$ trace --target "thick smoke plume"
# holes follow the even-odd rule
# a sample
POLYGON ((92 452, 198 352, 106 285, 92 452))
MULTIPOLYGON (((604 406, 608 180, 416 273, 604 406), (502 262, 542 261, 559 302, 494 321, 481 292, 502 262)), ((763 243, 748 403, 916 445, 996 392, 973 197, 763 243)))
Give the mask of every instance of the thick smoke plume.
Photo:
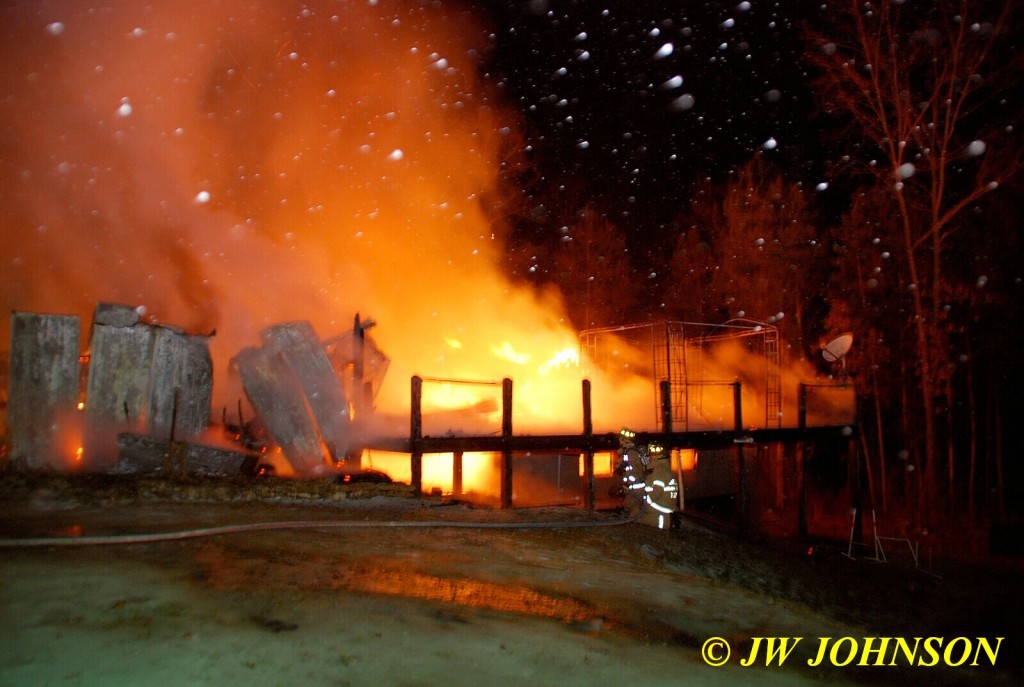
MULTIPOLYGON (((87 323, 98 300, 145 306, 150 317, 203 334, 216 329, 212 350, 218 374, 214 402, 232 407, 239 390, 225 372, 228 360, 243 346, 259 344, 258 331, 275 322, 308 319, 323 338, 348 330, 356 311, 379 322, 372 335, 394 361, 380 402, 386 407, 407 408, 410 374, 499 379, 506 375, 525 380, 519 390, 538 385, 531 378, 559 349, 576 346, 575 335, 562 324, 561 308, 513 289, 496 268, 501 232, 486 219, 483 204, 495 191, 502 146, 513 126, 479 68, 490 39, 486 29, 452 4, 380 1, 270 2, 183 1, 151 4, 117 0, 99 5, 82 1, 9 4, 0 17, 5 56, 0 66, 0 226, 4 248, 0 292, 5 309, 78 314, 87 323)), ((566 405, 554 400, 538 414, 558 414, 566 405)))

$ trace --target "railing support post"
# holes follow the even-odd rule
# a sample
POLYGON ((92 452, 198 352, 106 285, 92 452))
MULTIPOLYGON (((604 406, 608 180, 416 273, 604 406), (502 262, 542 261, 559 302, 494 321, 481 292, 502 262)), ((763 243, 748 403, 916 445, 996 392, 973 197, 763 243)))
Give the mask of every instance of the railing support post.
MULTIPOLYGON (((806 465, 807 445, 802 435, 796 443, 797 453, 797 466, 799 497, 798 528, 800 538, 806 538, 809 532, 806 472, 806 465)), ((801 382, 798 386, 798 429, 803 433, 807 428, 807 385, 801 382)))
POLYGON ((413 376, 411 382, 410 440, 411 456, 411 484, 415 496, 422 496, 422 453, 420 449, 420 441, 423 437, 422 430, 422 388, 423 380, 418 376, 413 376))
POLYGON ((673 432, 673 411, 671 395, 671 382, 668 380, 663 380, 659 382, 662 419, 662 431, 668 435, 673 432))
POLYGON ((455 451, 453 454, 453 469, 452 492, 453 497, 458 497, 462 495, 463 491, 463 451, 455 451))
POLYGON ((734 414, 734 426, 736 442, 736 452, 738 467, 737 510, 737 519, 739 531, 743 534, 747 529, 747 495, 746 472, 744 446, 742 442, 743 421, 742 404, 742 389, 740 381, 732 382, 733 392, 734 414))
POLYGON ((583 485, 584 493, 584 505, 587 510, 593 511, 596 507, 594 465, 594 453, 590 444, 593 433, 591 395, 591 380, 583 379, 582 384, 583 424, 584 440, 587 446, 583 456, 583 463, 584 481, 583 485))
POLYGON ((502 382, 502 437, 503 441, 500 490, 501 508, 510 508, 512 504, 512 495, 513 473, 511 444, 512 432, 512 380, 506 377, 502 382))

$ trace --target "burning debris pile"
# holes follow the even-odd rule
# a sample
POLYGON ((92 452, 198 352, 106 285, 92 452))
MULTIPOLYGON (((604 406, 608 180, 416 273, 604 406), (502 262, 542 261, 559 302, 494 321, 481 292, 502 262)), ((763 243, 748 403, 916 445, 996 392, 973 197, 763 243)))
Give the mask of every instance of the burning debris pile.
MULTIPOLYGON (((567 397, 570 377, 582 382, 582 433, 513 432, 513 380, 491 381, 413 376, 406 438, 396 429, 382 430, 397 411, 385 403, 379 412, 374 403, 390 361, 367 334, 374 322, 356 317, 351 331, 322 341, 309 321, 281 322, 262 329, 259 346, 243 348, 232 357, 228 369, 253 410, 246 414, 239 398, 237 423, 229 424, 225 407, 220 428, 210 426, 214 371, 209 347, 214 334, 196 335, 148 320, 141 309, 101 302, 93 313, 87 354, 80 354, 81 324, 76 316, 17 313, 13 315, 8 414, 9 463, 16 468, 125 475, 294 476, 311 481, 408 483, 413 494, 434 493, 502 507, 577 504, 589 508, 621 504, 631 489, 659 527, 668 527, 686 499, 710 499, 735 495, 743 514, 757 473, 781 495, 804 486, 802 443, 813 437, 845 446, 854 437, 852 403, 841 423, 807 423, 827 416, 800 410, 797 427, 783 427, 783 372, 778 365, 776 330, 762 327, 714 328, 708 333, 691 323, 670 323, 585 332, 580 339, 590 364, 620 367, 613 379, 644 386, 644 405, 659 428, 630 435, 646 452, 637 454, 643 470, 622 472, 630 451, 616 434, 598 432, 593 424, 591 380, 565 369, 540 390, 524 382, 526 403, 536 404, 567 397), (440 430, 423 422, 424 415, 463 422, 468 414, 501 417, 500 432, 440 430), (424 383, 458 395, 456 403, 438 403, 423 392, 424 383), (501 392, 500 407, 463 391, 501 392), (756 409, 744 422, 743 407, 756 409)), ((852 400, 853 388, 843 382, 827 388, 852 400)), ((806 384, 801 382, 799 406, 807 407, 806 384)))
POLYGON ((262 334, 264 345, 260 348, 246 348, 233 359, 232 366, 239 371, 247 397, 265 425, 267 432, 299 475, 310 476, 321 474, 328 465, 359 470, 359 457, 348 455, 353 442, 352 420, 357 407, 360 412, 371 408, 373 391, 387 367, 387 359, 366 337, 366 326, 357 315, 352 335, 333 338, 326 346, 322 344, 308 322, 284 323, 267 328, 262 334), (366 360, 371 362, 368 376, 366 360))
POLYGON ((141 309, 101 302, 94 312, 87 354, 80 353, 81 325, 77 316, 13 313, 7 420, 10 464, 19 468, 144 473, 253 474, 267 445, 241 439, 267 434, 298 476, 321 476, 332 466, 353 468, 347 454, 352 444, 353 413, 368 410, 389 361, 364 334, 371 324, 357 322, 352 332, 322 344, 308 322, 283 323, 264 330, 262 347, 244 349, 231 361, 257 417, 245 422, 239 401, 239 424, 233 427, 235 444, 227 447, 211 445, 210 420, 214 369, 209 350, 210 335, 193 335, 176 328, 144 321, 141 309))

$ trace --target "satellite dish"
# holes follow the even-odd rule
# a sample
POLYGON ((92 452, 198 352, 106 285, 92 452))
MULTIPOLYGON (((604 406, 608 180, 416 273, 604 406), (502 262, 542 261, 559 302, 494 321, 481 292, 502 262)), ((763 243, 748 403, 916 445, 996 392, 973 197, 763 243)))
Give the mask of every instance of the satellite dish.
POLYGON ((837 337, 822 347, 822 355, 826 361, 831 362, 841 361, 851 349, 853 342, 853 334, 848 332, 837 337))
POLYGON ((851 349, 853 342, 853 334, 848 332, 837 337, 822 347, 822 355, 825 360, 831 363, 839 362, 840 366, 839 375, 840 379, 845 379, 847 375, 845 357, 851 349))

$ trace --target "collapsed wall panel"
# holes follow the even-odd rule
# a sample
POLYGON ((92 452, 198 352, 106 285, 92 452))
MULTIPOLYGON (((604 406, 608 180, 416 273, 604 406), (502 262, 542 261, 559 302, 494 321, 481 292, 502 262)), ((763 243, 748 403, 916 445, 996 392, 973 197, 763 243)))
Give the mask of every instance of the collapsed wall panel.
POLYGON ((147 419, 147 433, 158 438, 170 438, 173 429, 175 439, 186 439, 200 434, 208 427, 212 395, 213 367, 207 337, 189 335, 173 329, 162 327, 156 330, 150 368, 151 386, 147 419))
POLYGON ((213 372, 207 337, 188 335, 178 329, 141 322, 137 310, 128 306, 102 303, 97 306, 93 322, 87 391, 85 451, 91 467, 102 467, 115 463, 118 455, 117 432, 138 431, 169 440, 173 423, 175 439, 186 439, 202 433, 209 424, 213 372))
POLYGON ((310 413, 304 394, 281 355, 262 349, 248 348, 241 351, 233 361, 240 374, 244 390, 251 404, 262 420, 270 436, 296 471, 303 475, 314 474, 324 466, 324 449, 310 413))
POLYGON ((79 391, 79 358, 80 322, 78 317, 59 315, 42 315, 16 312, 12 314, 7 425, 11 432, 11 463, 29 468, 63 468, 74 459, 79 428, 76 405, 79 391))
POLYGON ((132 307, 110 304, 99 304, 95 312, 92 330, 85 416, 87 425, 85 452, 92 467, 114 464, 117 458, 116 433, 140 428, 150 396, 150 360, 153 342, 153 330, 147 326, 139 326, 139 315, 132 307))
POLYGON ((240 374, 245 392, 271 437, 297 472, 307 476, 318 474, 327 466, 344 459, 350 440, 350 413, 346 395, 328 356, 310 324, 304 321, 273 325, 262 332, 263 347, 246 349, 235 357, 233 364, 240 374))
POLYGON ((272 354, 278 354, 284 360, 302 391, 331 461, 343 459, 349 440, 349 413, 347 400, 331 363, 312 327, 308 322, 291 322, 268 327, 262 334, 266 350, 272 354))
POLYGON ((130 307, 102 304, 96 309, 91 336, 86 415, 91 422, 116 421, 131 423, 140 420, 149 396, 150 358, 153 334, 149 326, 134 327, 139 321, 138 314, 130 307))

